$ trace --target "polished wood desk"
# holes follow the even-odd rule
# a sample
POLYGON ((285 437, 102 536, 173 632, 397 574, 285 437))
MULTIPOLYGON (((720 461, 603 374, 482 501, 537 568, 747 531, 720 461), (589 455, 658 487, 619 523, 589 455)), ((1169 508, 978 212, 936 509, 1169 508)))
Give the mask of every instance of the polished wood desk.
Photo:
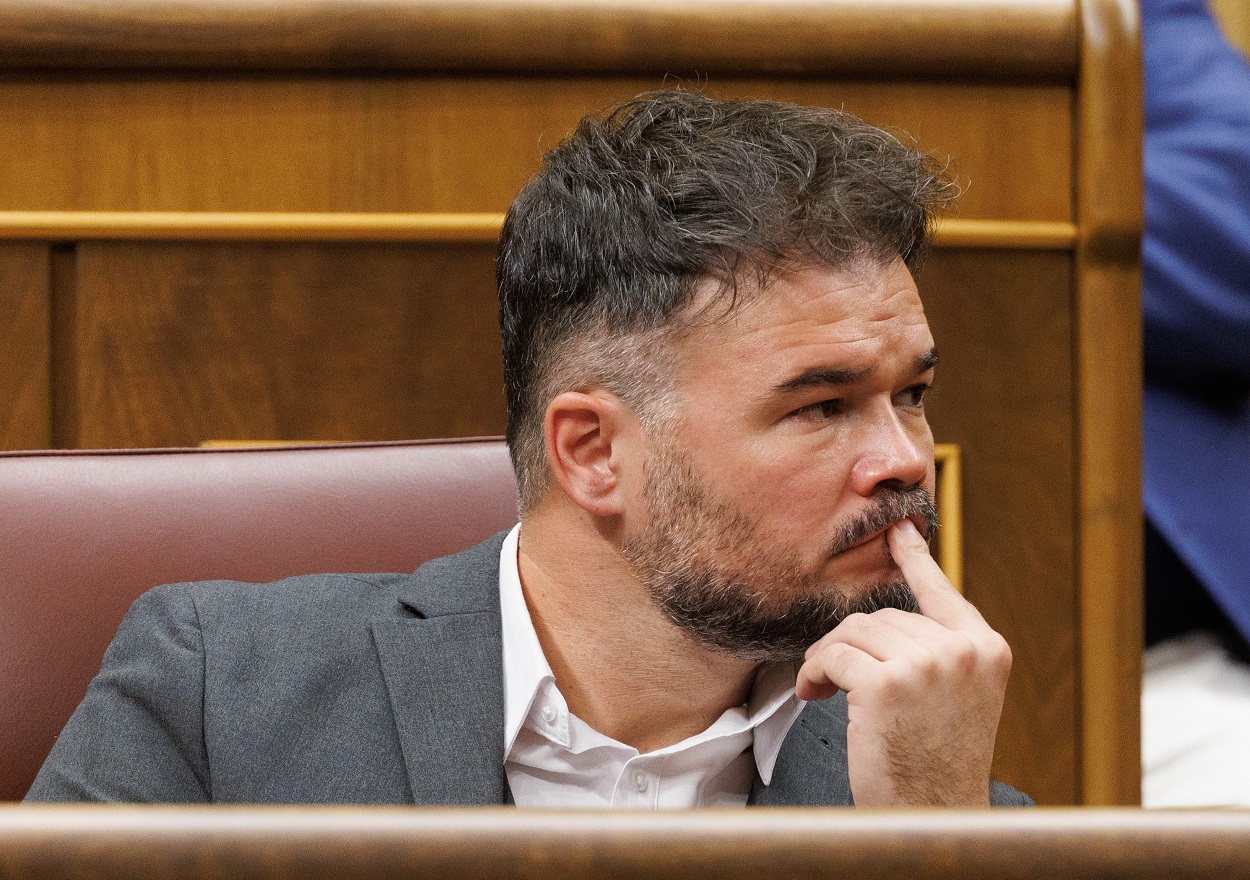
POLYGON ((517 811, 510 808, 438 810, 408 808, 0 807, 0 878, 63 878, 256 878, 417 878, 647 880, 829 880, 947 880, 953 878, 1036 878, 1040 880, 1170 880, 1250 877, 1250 812, 1152 812, 1125 810, 1028 810, 859 812, 854 810, 768 809, 740 811, 614 812, 517 811))

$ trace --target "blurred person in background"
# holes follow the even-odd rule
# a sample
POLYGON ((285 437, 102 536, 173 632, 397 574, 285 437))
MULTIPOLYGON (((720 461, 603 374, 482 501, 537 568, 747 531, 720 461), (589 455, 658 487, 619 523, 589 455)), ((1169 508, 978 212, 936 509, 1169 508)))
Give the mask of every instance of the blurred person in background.
POLYGON ((1143 245, 1143 291, 1145 371, 1143 468, 1146 523, 1146 671, 1143 698, 1143 801, 1146 806, 1250 805, 1250 647, 1250 111, 1250 65, 1225 37, 1204 0, 1142 0, 1145 103, 1145 237, 1143 245))

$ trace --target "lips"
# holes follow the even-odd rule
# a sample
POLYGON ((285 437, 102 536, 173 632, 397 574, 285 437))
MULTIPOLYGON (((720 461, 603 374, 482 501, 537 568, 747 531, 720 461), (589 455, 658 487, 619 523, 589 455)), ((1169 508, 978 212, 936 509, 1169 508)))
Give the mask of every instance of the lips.
POLYGON ((854 544, 840 551, 837 555, 843 555, 870 543, 885 534, 893 524, 892 523, 868 534, 854 544))

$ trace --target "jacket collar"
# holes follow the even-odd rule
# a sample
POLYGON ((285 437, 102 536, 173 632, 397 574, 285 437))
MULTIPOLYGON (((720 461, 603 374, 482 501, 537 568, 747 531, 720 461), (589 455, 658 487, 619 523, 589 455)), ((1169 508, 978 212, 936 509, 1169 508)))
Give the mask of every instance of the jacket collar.
POLYGON ((413 800, 419 805, 496 805, 512 801, 503 766, 503 691, 498 579, 502 533, 468 550, 424 564, 398 590, 398 600, 414 617, 374 621, 372 631, 400 741, 413 800))

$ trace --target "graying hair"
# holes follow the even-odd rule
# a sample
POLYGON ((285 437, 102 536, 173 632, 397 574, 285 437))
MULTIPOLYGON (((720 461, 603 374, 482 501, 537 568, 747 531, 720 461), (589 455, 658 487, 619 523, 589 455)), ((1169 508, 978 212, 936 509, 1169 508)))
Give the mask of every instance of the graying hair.
POLYGON ((699 282, 716 281, 729 314, 743 295, 757 295, 779 271, 803 265, 840 267, 860 257, 883 263, 900 257, 914 274, 926 254, 933 212, 954 200, 957 190, 938 163, 884 131, 841 111, 758 101, 720 101, 697 93, 667 91, 648 94, 581 122, 573 134, 545 156, 543 167, 513 201, 503 228, 497 265, 510 449, 520 488, 522 515, 539 503, 549 483, 542 430, 546 407, 560 391, 599 386, 617 394, 645 420, 657 417, 659 401, 671 401, 673 378, 661 367, 672 350, 674 323, 688 307, 699 282))

